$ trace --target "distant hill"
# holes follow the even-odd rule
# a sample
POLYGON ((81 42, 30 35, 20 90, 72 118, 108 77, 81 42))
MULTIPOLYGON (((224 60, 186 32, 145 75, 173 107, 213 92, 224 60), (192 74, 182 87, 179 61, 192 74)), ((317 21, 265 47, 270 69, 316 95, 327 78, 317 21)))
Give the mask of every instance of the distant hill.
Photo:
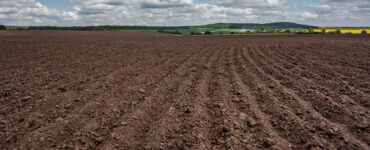
POLYGON ((264 24, 254 23, 222 23, 212 24, 200 26, 192 26, 194 27, 213 28, 219 28, 238 29, 253 29, 257 30, 262 29, 262 28, 266 30, 271 29, 315 29, 320 27, 315 26, 299 24, 295 23, 287 22, 276 22, 274 23, 268 23, 264 24))

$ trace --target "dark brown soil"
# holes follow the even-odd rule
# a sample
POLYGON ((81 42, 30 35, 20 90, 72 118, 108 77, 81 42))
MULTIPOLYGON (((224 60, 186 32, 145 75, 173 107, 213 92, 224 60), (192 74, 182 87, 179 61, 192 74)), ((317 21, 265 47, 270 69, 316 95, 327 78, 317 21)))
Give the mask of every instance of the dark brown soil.
POLYGON ((0 149, 180 149, 370 149, 370 36, 366 35, 246 35, 224 36, 179 36, 151 33, 52 31, 0 31, 0 149))

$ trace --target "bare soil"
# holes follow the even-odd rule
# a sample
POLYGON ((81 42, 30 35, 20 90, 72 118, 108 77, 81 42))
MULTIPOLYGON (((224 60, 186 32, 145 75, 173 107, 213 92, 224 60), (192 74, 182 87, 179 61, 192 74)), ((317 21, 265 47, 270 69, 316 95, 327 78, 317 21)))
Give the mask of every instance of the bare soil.
POLYGON ((180 149, 370 149, 370 35, 246 35, 224 36, 177 36, 153 33, 53 31, 0 31, 0 149, 180 149))

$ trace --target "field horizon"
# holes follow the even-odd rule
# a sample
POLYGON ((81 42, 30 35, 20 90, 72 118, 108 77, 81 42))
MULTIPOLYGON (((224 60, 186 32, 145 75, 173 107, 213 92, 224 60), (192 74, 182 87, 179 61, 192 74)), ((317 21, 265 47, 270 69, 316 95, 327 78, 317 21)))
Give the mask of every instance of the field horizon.
POLYGON ((2 28, 9 30, 71 30, 94 31, 127 31, 158 32, 174 34, 188 34, 192 35, 213 34, 246 34, 277 33, 287 33, 310 34, 317 34, 324 33, 324 28, 331 33, 341 32, 336 30, 342 30, 347 34, 363 34, 370 33, 370 27, 321 27, 309 25, 300 24, 289 22, 275 22, 271 23, 267 23, 263 24, 255 23, 220 23, 203 25, 191 26, 128 26, 110 25, 88 26, 6 26, 2 28))

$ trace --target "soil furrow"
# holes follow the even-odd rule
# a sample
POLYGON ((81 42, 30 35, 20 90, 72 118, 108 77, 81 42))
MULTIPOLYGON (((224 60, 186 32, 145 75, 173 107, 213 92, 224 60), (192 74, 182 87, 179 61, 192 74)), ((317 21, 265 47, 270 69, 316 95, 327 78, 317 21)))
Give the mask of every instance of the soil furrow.
MULTIPOLYGON (((56 135, 56 137, 62 138, 66 134, 74 133, 76 129, 80 129, 83 127, 76 126, 72 127, 70 122, 74 122, 75 124, 79 124, 79 122, 87 122, 85 123, 97 122, 97 120, 93 119, 89 121, 89 120, 82 119, 88 117, 98 115, 95 113, 91 113, 92 110, 103 110, 99 107, 103 107, 112 106, 107 105, 109 101, 116 101, 121 102, 120 98, 118 98, 114 95, 108 95, 112 93, 106 93, 105 91, 110 92, 106 90, 111 90, 114 85, 110 84, 109 87, 101 86, 108 83, 100 83, 99 81, 89 87, 95 88, 95 92, 90 93, 90 95, 85 95, 88 97, 82 97, 82 99, 78 101, 79 108, 74 110, 67 110, 71 108, 67 108, 65 111, 67 112, 64 116, 56 117, 55 118, 56 121, 50 126, 46 126, 35 131, 36 132, 45 130, 49 130, 53 128, 61 128, 63 127, 65 131, 63 131, 56 133, 51 132, 49 133, 44 133, 45 135, 49 134, 56 135), (93 102, 91 98, 94 98, 93 102), (110 98, 109 96, 114 96, 110 98), (100 90, 96 89, 99 88, 100 90), (78 120, 78 122, 75 121, 78 120)), ((104 112, 108 114, 108 118, 122 112, 117 112, 118 108, 110 108, 110 112, 104 112)), ((175 59, 175 61, 184 60, 189 57, 185 57, 182 55, 178 55, 179 59, 175 59)), ((158 71, 164 69, 160 67, 156 68, 158 71)), ((136 84, 135 80, 128 80, 131 82, 136 84)), ((137 76, 136 79, 140 79, 140 76, 137 76)), ((151 74, 142 74, 146 76, 151 74)), ((55 106, 58 107, 66 107, 64 106, 55 106)), ((106 119, 102 122, 106 123, 106 119)), ((39 124, 43 124, 42 122, 38 122, 39 124)), ((32 144, 36 144, 34 140, 32 144)), ((121 88, 116 88, 117 91, 121 88)), ((148 80, 150 78, 144 77, 148 80)), ((33 133, 29 135, 34 136, 33 133)), ((132 98, 138 98, 137 96, 132 98)), ((58 115, 58 112, 54 113, 58 115)), ((171 70, 175 68, 171 68, 171 70)), ((92 90, 94 89, 89 89, 92 90)), ((75 100, 70 100, 73 101, 75 100)), ((59 139, 54 139, 57 140, 59 139)), ((45 141, 40 141, 43 142, 45 141)))
MULTIPOLYGON (((276 77, 276 79, 280 81, 280 84, 294 91, 298 96, 303 98, 311 103, 313 108, 317 111, 324 117, 333 122, 334 122, 346 125, 349 128, 350 132, 360 138, 363 142, 370 143, 366 137, 370 134, 367 132, 363 132, 358 128, 362 128, 362 126, 368 126, 367 120, 369 120, 369 112, 366 108, 360 107, 352 104, 339 101, 340 97, 336 97, 330 98, 331 95, 327 93, 321 93, 326 90, 321 88, 310 82, 306 81, 287 72, 283 72, 280 74, 276 70, 269 68, 264 68, 264 70, 267 70, 271 75, 276 77), (307 89, 309 89, 314 92, 307 92, 307 89), (352 112, 351 110, 357 110, 356 112, 352 112), (337 115, 338 113, 341 114, 340 117, 337 115)), ((267 67, 268 65, 264 65, 267 67)), ((282 69, 279 71, 283 71, 282 69)))
POLYGON ((324 144, 329 146, 326 140, 318 137, 310 132, 307 127, 308 124, 301 119, 295 115, 294 111, 287 106, 280 102, 275 96, 268 81, 267 77, 263 76, 259 70, 258 66, 250 57, 250 50, 244 49, 241 51, 242 58, 248 67, 247 69, 254 74, 253 80, 257 82, 257 87, 254 87, 255 93, 254 93, 260 108, 264 113, 271 115, 271 119, 270 122, 274 128, 278 131, 278 133, 289 141, 293 144, 293 148, 303 148, 314 147, 323 148, 324 144))
MULTIPOLYGON (((127 122, 127 125, 119 125, 110 130, 108 133, 114 133, 114 135, 102 135, 105 136, 110 136, 114 139, 117 143, 124 142, 127 147, 125 148, 142 147, 146 146, 140 142, 145 139, 152 126, 157 126, 157 128, 163 114, 166 114, 166 111, 172 111, 169 109, 175 101, 172 100, 176 97, 176 93, 181 92, 182 81, 177 79, 184 78, 190 75, 192 71, 189 68, 190 64, 198 59, 197 55, 193 53, 194 54, 190 54, 191 58, 187 60, 178 67, 174 73, 175 74, 170 75, 153 87, 155 87, 155 89, 148 91, 145 90, 145 93, 150 93, 148 97, 144 97, 145 101, 135 104, 136 106, 125 112, 116 122, 119 124, 123 122, 127 122), (133 128, 139 128, 134 133, 133 128), (139 124, 142 126, 137 126, 139 124)), ((110 145, 110 143, 104 143, 103 141, 104 147, 113 147, 118 145, 110 145)), ((203 49, 200 53, 204 52, 203 49)))
POLYGON ((205 124, 199 124, 203 120, 198 120, 201 118, 205 119, 209 118, 203 110, 199 109, 204 101, 199 100, 197 97, 196 90, 195 89, 202 79, 202 75, 211 62, 209 60, 214 61, 216 54, 214 50, 208 49, 204 53, 195 56, 198 60, 192 61, 197 63, 190 63, 187 70, 191 70, 190 74, 183 80, 181 85, 177 91, 173 96, 179 99, 169 106, 168 111, 167 111, 161 115, 167 116, 160 119, 153 124, 151 124, 150 132, 145 135, 145 137, 140 145, 144 145, 144 147, 159 148, 170 147, 177 149, 183 148, 190 149, 194 149, 204 148, 205 144, 201 145, 202 141, 206 140, 204 135, 205 131, 194 129, 198 127, 206 128, 205 124), (192 120, 197 120, 198 124, 188 123, 192 120), (195 133, 199 134, 194 137, 195 133), (201 65, 203 64, 207 66, 201 65))
MULTIPOLYGON (((318 84, 322 84, 322 86, 327 87, 340 94, 348 95, 354 99, 357 103, 363 106, 368 108, 370 106, 369 102, 366 97, 369 97, 369 93, 365 87, 369 86, 368 79, 355 78, 357 79, 353 81, 353 77, 343 77, 334 70, 330 70, 330 68, 325 67, 325 64, 318 61, 319 60, 313 61, 308 59, 301 56, 297 54, 287 53, 286 50, 282 53, 280 49, 277 49, 273 52, 279 52, 276 56, 283 55, 284 59, 288 59, 293 62, 299 67, 303 70, 310 70, 313 75, 310 77, 315 77, 319 79, 311 78, 315 79, 318 84), (361 95, 360 97, 352 96, 355 91, 360 90, 367 95, 361 95), (325 79, 325 82, 321 81, 325 79), (356 89, 354 91, 350 89, 356 89)), ((311 73, 307 73, 308 75, 311 73)))
POLYGON ((321 77, 315 73, 306 71, 306 70, 297 67, 293 67, 289 70, 284 67, 285 66, 294 66, 293 62, 286 61, 289 60, 285 58, 276 54, 272 55, 265 51, 269 51, 274 54, 273 49, 269 49, 271 50, 265 50, 264 52, 260 52, 257 54, 265 58, 267 62, 274 64, 277 71, 281 72, 281 74, 292 76, 295 74, 299 74, 294 76, 296 81, 297 80, 303 80, 303 82, 311 84, 318 89, 322 93, 331 97, 335 100, 340 103, 345 103, 344 105, 350 106, 354 104, 356 105, 354 109, 358 109, 367 110, 366 108, 357 108, 360 107, 364 107, 360 105, 354 100, 357 98, 363 99, 367 99, 368 95, 354 88, 344 81, 343 82, 351 91, 352 94, 349 96, 346 95, 332 90, 329 90, 326 86, 328 85, 322 83, 322 79, 317 79, 321 77))
POLYGON ((335 124, 326 119, 320 114, 312 108, 311 104, 306 102, 289 89, 280 84, 273 75, 269 75, 266 71, 273 69, 268 67, 272 65, 265 64, 264 61, 266 61, 265 58, 259 58, 254 53, 253 56, 251 55, 262 69, 259 69, 264 75, 270 78, 270 82, 275 92, 275 94, 281 102, 290 107, 297 115, 300 118, 306 122, 311 122, 311 124, 307 126, 313 132, 320 135, 321 138, 324 138, 333 143, 340 143, 346 136, 346 140, 342 141, 345 142, 338 145, 336 147, 346 148, 343 146, 349 146, 345 149, 351 149, 356 148, 356 145, 361 145, 361 147, 365 149, 366 145, 355 138, 348 132, 346 128, 338 124, 335 124), (316 130, 317 127, 321 130, 316 130))
POLYGON ((270 117, 260 110, 255 97, 251 93, 251 88, 244 83, 241 76, 247 70, 241 65, 240 61, 241 57, 236 47, 233 53, 233 59, 231 67, 231 71, 233 79, 233 89, 236 94, 233 100, 237 106, 240 111, 239 117, 241 121, 243 121, 242 125, 242 129, 247 131, 247 133, 243 135, 244 137, 242 141, 247 144, 248 149, 259 149, 269 147, 274 145, 267 145, 270 139, 275 139, 277 147, 283 149, 287 149, 293 145, 287 141, 287 140, 278 135, 276 130, 272 127, 269 121, 270 117), (259 145, 251 144, 259 142, 259 145))

